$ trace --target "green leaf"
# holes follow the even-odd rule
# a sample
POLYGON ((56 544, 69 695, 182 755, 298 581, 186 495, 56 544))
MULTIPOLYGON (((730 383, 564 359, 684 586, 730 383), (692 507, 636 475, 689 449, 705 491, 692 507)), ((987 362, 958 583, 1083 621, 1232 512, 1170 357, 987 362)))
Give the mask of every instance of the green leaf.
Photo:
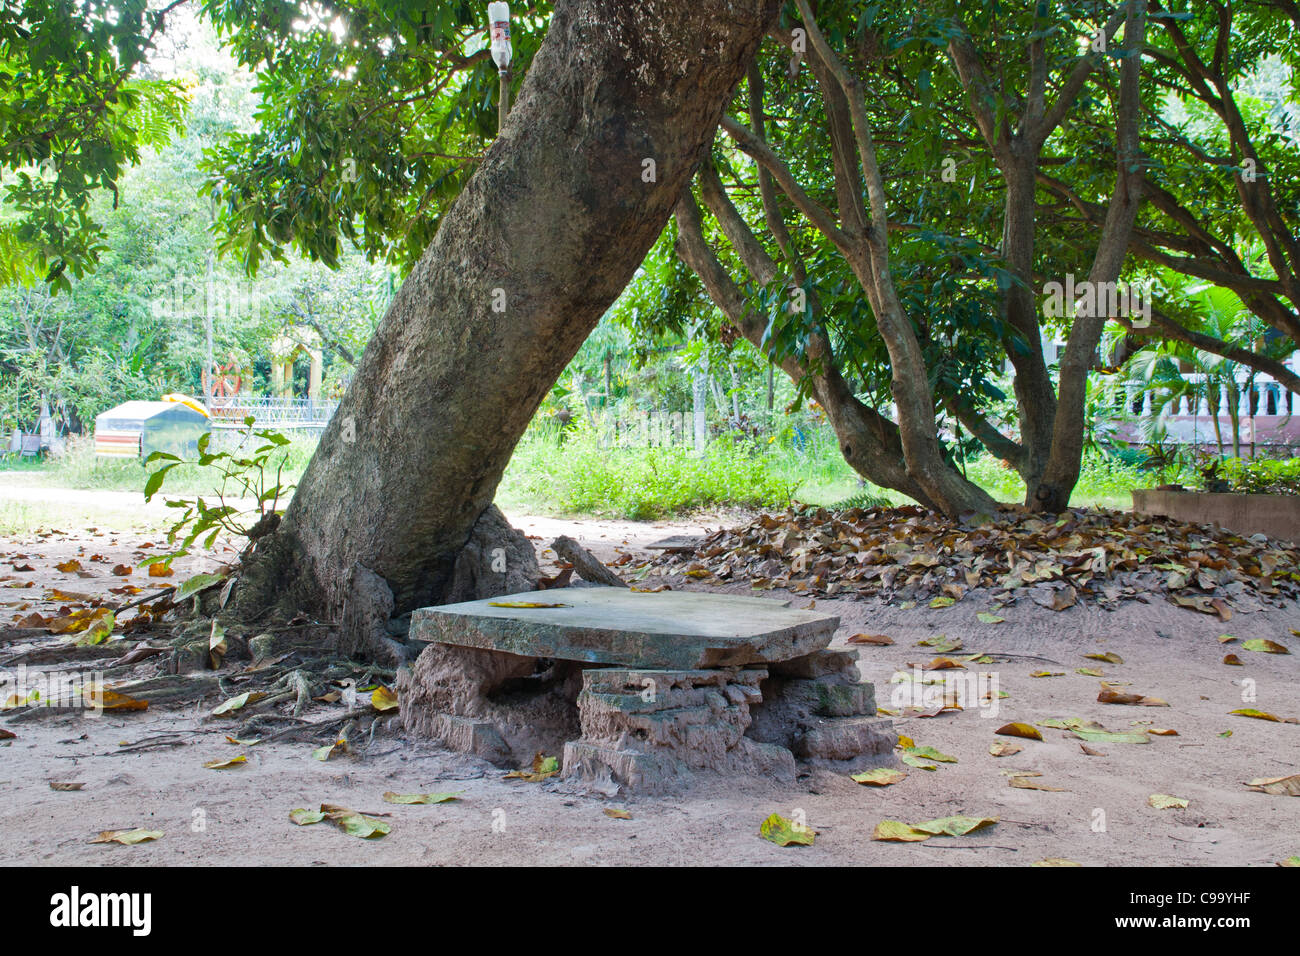
POLYGON ((125 845, 134 845, 140 843, 159 839, 164 836, 164 831, 151 830, 140 828, 129 830, 101 831, 97 837, 89 842, 93 844, 104 843, 117 843, 125 845))
POLYGON ((384 836, 391 832, 391 825, 361 813, 354 812, 328 813, 327 818, 335 823, 348 835, 364 839, 370 839, 384 836))
POLYGON ((883 820, 877 824, 872 833, 872 839, 878 841, 905 842, 922 842, 929 839, 933 834, 921 831, 901 821, 893 820, 883 820))
POLYGON ((924 758, 943 763, 954 763, 959 762, 957 758, 943 753, 930 746, 916 746, 905 749, 905 753, 920 758, 924 758))
POLYGON ((885 767, 882 767, 851 775, 851 779, 860 784, 876 786, 888 786, 899 782, 906 778, 907 774, 901 771, 885 767))
POLYGON ((961 836, 997 823, 999 817, 971 817, 958 815, 928 821, 912 825, 913 829, 934 835, 940 835, 961 836))
POLYGON ((229 575, 212 573, 201 573, 191 577, 178 586, 172 596, 173 602, 178 603, 200 592, 222 583, 229 575))
POLYGON ((1242 642, 1242 649, 1258 652, 1273 654, 1289 654, 1290 652, 1286 647, 1270 640, 1264 639, 1253 639, 1242 642))
POLYGON ((268 695, 264 692, 245 692, 225 701, 212 711, 212 716, 223 716, 231 714, 252 703, 259 701, 268 695))
POLYGON ((151 501, 154 494, 156 494, 161 487, 168 471, 176 466, 176 463, 171 463, 163 466, 150 473, 145 483, 144 490, 144 495, 146 502, 151 501))
POLYGON ((763 838, 779 846, 810 846, 814 844, 815 831, 803 824, 793 822, 774 812, 760 824, 759 834, 763 838))
POLYGON ((383 794, 382 799, 389 803, 405 805, 413 805, 434 804, 460 800, 459 794, 465 791, 438 793, 415 793, 401 794, 390 791, 383 794))

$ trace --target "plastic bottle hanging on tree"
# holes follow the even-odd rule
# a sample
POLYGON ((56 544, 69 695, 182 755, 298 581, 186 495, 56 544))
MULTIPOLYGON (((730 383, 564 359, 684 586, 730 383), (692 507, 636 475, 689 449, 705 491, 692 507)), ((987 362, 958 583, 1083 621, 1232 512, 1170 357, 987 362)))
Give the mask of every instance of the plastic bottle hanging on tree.
POLYGON ((508 69, 512 56, 512 49, 510 37, 510 17, 508 4, 504 2, 490 2, 488 6, 488 17, 490 24, 490 39, 491 55, 499 70, 503 72, 508 69))

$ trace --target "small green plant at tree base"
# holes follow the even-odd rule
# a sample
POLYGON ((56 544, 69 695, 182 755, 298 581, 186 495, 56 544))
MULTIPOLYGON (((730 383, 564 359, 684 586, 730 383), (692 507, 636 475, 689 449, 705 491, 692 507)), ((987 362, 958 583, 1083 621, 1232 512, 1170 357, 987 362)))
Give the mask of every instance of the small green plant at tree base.
POLYGON ((843 511, 853 509, 869 510, 879 508, 886 508, 891 506, 890 500, 865 488, 856 493, 830 505, 830 510, 837 511, 843 511))
POLYGON ((141 567, 159 563, 169 565, 177 557, 184 555, 201 537, 203 548, 211 548, 221 531, 248 539, 250 545, 275 530, 280 520, 279 504, 296 486, 282 482, 291 439, 279 432, 268 429, 254 430, 255 419, 250 415, 244 419, 246 430, 237 450, 209 452, 211 433, 202 435, 197 443, 198 458, 190 461, 168 452, 153 452, 144 464, 161 463, 147 478, 143 493, 147 502, 160 491, 168 473, 184 463, 213 472, 217 504, 211 504, 200 497, 165 500, 167 507, 185 510, 168 531, 168 544, 174 547, 170 553, 153 557, 139 563, 141 567), (241 456, 238 451, 255 440, 263 442, 246 456, 241 456), (231 501, 253 500, 254 507, 241 507, 231 501))

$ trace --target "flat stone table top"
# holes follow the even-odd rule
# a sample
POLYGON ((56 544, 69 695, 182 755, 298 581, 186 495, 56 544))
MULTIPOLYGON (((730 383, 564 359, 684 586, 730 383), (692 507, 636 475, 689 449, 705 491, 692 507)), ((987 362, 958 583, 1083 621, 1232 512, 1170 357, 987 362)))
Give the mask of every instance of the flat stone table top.
POLYGON ((622 588, 592 587, 555 589, 418 609, 412 615, 410 638, 421 641, 464 646, 525 656, 631 667, 682 670, 769 663, 805 656, 828 646, 840 619, 835 616, 789 608, 786 601, 696 592, 637 592, 622 588), (529 602, 566 605, 546 608, 501 607, 493 605, 529 602))

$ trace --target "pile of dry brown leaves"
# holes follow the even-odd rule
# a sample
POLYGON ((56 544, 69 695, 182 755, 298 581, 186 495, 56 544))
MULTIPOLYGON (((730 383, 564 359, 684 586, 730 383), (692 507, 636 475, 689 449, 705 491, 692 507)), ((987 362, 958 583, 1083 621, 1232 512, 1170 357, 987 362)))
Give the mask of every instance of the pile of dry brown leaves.
POLYGON ((1257 610, 1263 602, 1280 606, 1300 595, 1300 549, 1259 535, 1245 537, 1213 527, 1101 509, 1073 509, 1058 516, 1008 512, 953 521, 915 506, 835 512, 820 509, 761 515, 745 527, 720 530, 704 538, 693 553, 669 553, 655 560, 648 570, 725 582, 749 582, 754 589, 786 588, 800 594, 835 596, 874 595, 906 601, 929 599, 933 607, 948 606, 976 588, 990 589, 993 599, 1009 604, 1024 596, 1058 612, 1086 599, 1105 607, 1161 595, 1180 606, 1228 619, 1234 610, 1257 610))

